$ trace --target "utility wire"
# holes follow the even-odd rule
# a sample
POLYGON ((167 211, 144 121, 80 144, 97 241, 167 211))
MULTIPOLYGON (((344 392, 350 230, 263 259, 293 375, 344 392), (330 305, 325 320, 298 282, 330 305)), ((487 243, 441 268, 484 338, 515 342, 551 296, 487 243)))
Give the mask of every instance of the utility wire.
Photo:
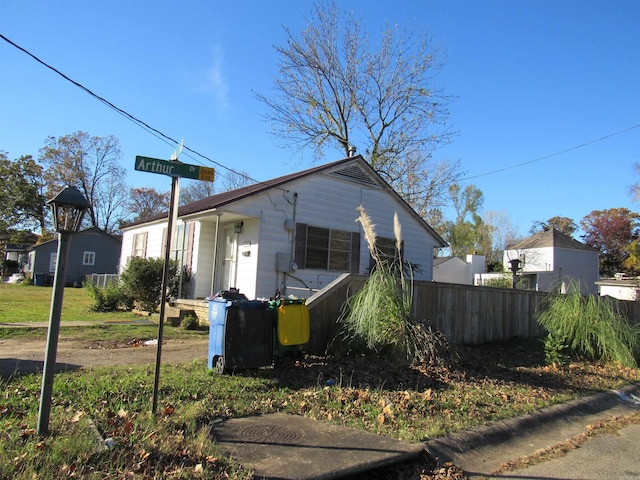
MULTIPOLYGON (((0 38, 29 56, 42 65, 51 70, 63 78, 87 93, 137 125, 166 143, 173 146, 178 144, 179 142, 126 111, 118 107, 109 101, 93 92, 82 84, 72 79, 54 67, 45 62, 24 48, 9 39, 0 32, 0 38)), ((256 183, 263 183, 254 179, 243 173, 238 172, 213 160, 205 155, 198 152, 184 145, 184 149, 210 162, 235 174, 256 183)))
POLYGON ((494 174, 499 173, 533 163, 557 156, 604 140, 627 132, 640 127, 640 123, 624 129, 604 136, 566 149, 531 160, 510 166, 476 175, 465 178, 461 180, 469 180, 494 174))

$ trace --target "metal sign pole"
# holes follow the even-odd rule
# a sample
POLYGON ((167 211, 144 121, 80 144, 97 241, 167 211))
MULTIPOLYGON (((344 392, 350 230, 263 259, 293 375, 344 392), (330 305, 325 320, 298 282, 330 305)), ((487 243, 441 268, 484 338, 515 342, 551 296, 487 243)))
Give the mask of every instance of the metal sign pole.
POLYGON ((168 228, 165 246, 165 250, 161 291, 160 316, 159 321, 155 375, 153 393, 152 413, 156 414, 157 409, 160 372, 163 337, 163 329, 167 297, 168 282, 170 266, 171 243, 177 214, 177 206, 179 194, 179 177, 175 176, 172 179, 170 198, 170 205, 168 219, 168 228))

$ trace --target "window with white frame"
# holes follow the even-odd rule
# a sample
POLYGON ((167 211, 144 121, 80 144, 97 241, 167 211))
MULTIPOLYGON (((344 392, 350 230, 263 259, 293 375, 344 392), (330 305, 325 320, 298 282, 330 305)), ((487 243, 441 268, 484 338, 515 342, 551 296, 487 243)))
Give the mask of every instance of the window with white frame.
POLYGON ((147 235, 147 231, 142 233, 133 234, 132 251, 131 256, 134 257, 146 258, 147 235))
POLYGON ((51 272, 55 272, 56 268, 57 260, 57 252, 53 252, 50 254, 50 258, 49 271, 51 272))
POLYGON ((83 254, 83 260, 82 264, 92 266, 90 265, 95 265, 95 252, 93 251, 84 251, 83 254))

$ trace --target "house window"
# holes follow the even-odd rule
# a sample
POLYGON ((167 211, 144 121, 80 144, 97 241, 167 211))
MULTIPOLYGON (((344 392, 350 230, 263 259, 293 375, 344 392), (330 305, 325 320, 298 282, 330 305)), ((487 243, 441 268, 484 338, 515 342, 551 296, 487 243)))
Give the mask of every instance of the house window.
POLYGON ((55 272, 56 268, 57 260, 57 253, 52 253, 50 254, 50 258, 49 271, 51 272, 55 272))
POLYGON ((359 262, 360 236, 359 232, 352 232, 312 226, 304 224, 296 224, 296 258, 299 268, 347 272, 357 273, 359 262))
MULTIPOLYGON (((180 266, 184 266, 187 271, 191 269, 195 228, 195 222, 189 222, 185 224, 178 224, 175 228, 171 244, 170 258, 177 261, 180 266)), ((165 256, 167 229, 165 228, 163 232, 162 251, 162 255, 165 256)))
MULTIPOLYGON (((382 260, 389 264, 399 260, 403 259, 404 241, 403 239, 400 246, 400 252, 398 252, 395 239, 380 237, 376 237, 375 246, 381 260, 382 260)), ((370 258, 370 268, 374 267, 376 262, 371 255, 370 258)))
POLYGON ((84 251, 83 256, 83 265, 94 265, 95 263, 95 252, 91 251, 84 251))
POLYGON ((142 233, 134 234, 133 239, 131 256, 134 257, 146 258, 147 234, 147 232, 142 233))

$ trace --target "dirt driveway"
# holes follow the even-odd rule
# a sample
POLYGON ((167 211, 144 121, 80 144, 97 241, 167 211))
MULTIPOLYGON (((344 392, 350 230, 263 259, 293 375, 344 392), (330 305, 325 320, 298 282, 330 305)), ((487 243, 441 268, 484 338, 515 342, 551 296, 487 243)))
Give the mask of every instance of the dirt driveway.
MULTIPOLYGON (((157 352, 157 346, 152 344, 148 345, 140 342, 121 345, 107 345, 97 342, 61 338, 59 339, 56 360, 56 370, 60 371, 101 366, 112 366, 150 364, 155 365, 157 352)), ((43 369, 46 346, 46 339, 32 340, 21 338, 14 339, 0 339, 0 376, 7 377, 17 373, 40 373, 43 369)), ((162 349, 162 364, 185 363, 197 359, 206 360, 208 349, 208 338, 198 338, 196 339, 169 339, 164 341, 162 349)))

